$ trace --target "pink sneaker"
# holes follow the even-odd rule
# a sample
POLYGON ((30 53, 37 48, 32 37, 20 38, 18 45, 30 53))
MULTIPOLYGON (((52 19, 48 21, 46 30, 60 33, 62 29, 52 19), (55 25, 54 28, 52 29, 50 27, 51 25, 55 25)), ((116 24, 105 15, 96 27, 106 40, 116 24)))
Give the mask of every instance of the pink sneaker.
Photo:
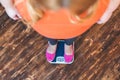
POLYGON ((74 57, 74 46, 73 49, 73 53, 70 55, 66 55, 66 53, 64 53, 64 58, 66 63, 67 62, 68 63, 72 61, 74 57))
POLYGON ((46 57, 48 62, 49 60, 49 62, 53 61, 55 57, 55 53, 52 54, 47 52, 46 50, 46 57))
POLYGON ((64 54, 65 63, 66 62, 68 63, 72 61, 74 57, 74 52, 72 55, 68 55, 64 54))
MULTIPOLYGON (((55 57, 56 51, 53 53, 49 53, 46 49, 46 57, 48 62, 49 62, 53 61, 55 57)), ((49 42, 47 43, 50 45, 51 45, 49 42)), ((57 49, 57 44, 56 47, 57 49)), ((49 47, 49 46, 48 45, 48 47, 49 47)))

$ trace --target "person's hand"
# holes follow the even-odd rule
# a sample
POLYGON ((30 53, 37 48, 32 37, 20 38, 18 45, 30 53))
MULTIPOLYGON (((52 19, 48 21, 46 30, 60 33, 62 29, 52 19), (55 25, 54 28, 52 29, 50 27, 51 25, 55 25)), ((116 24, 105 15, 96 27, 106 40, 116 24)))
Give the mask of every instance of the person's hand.
POLYGON ((17 20, 22 17, 20 15, 18 12, 15 7, 11 6, 10 8, 5 8, 6 12, 8 15, 8 16, 14 20, 17 20))
POLYGON ((111 17, 113 12, 120 4, 120 0, 110 0, 110 2, 107 9, 103 15, 97 23, 100 24, 106 23, 110 18, 111 17))
POLYGON ((17 10, 13 4, 12 0, 0 0, 1 3, 5 9, 6 12, 8 16, 14 20, 16 20, 20 18, 21 18, 21 17, 17 10))

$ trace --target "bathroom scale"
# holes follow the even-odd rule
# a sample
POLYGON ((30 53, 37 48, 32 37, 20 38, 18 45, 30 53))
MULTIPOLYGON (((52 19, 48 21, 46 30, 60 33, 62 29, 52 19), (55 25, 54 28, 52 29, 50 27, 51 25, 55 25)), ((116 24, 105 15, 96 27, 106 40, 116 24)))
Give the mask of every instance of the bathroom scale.
POLYGON ((52 64, 69 64, 73 63, 74 59, 74 57, 72 61, 68 63, 69 62, 65 62, 64 55, 64 47, 65 41, 64 40, 60 40, 59 42, 58 40, 57 50, 56 51, 56 55, 53 61, 48 61, 52 64))

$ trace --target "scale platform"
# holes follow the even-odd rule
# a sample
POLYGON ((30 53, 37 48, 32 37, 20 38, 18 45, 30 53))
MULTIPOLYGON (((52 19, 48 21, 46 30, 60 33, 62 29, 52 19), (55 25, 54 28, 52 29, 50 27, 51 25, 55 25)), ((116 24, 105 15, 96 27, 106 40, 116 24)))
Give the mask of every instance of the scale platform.
POLYGON ((65 63, 64 54, 64 46, 65 42, 61 40, 62 41, 58 41, 58 43, 56 53, 55 59, 53 61, 49 61, 49 63, 54 64, 69 64, 73 63, 74 59, 74 57, 72 61, 68 63, 66 61, 65 63))

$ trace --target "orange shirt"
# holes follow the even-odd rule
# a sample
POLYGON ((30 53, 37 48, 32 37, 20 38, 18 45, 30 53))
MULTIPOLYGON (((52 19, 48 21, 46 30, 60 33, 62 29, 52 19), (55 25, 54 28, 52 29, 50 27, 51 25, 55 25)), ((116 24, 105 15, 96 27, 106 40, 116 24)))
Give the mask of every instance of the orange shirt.
MULTIPOLYGON (((35 24, 31 25, 34 30, 35 30, 42 35, 49 38, 58 39, 66 39, 78 36, 79 35, 80 35, 89 29, 92 25, 98 21, 105 11, 108 5, 110 0, 98 0, 98 4, 97 7, 91 16, 91 17, 88 18, 82 22, 77 22, 75 23, 71 22, 71 17, 69 13, 66 9, 61 9, 55 12, 48 11, 46 12, 44 17, 37 22, 35 24)), ((16 0, 14 1, 19 12, 24 19, 28 21, 31 20, 31 19, 28 13, 26 6, 26 2, 25 1, 27 0, 16 0)))

